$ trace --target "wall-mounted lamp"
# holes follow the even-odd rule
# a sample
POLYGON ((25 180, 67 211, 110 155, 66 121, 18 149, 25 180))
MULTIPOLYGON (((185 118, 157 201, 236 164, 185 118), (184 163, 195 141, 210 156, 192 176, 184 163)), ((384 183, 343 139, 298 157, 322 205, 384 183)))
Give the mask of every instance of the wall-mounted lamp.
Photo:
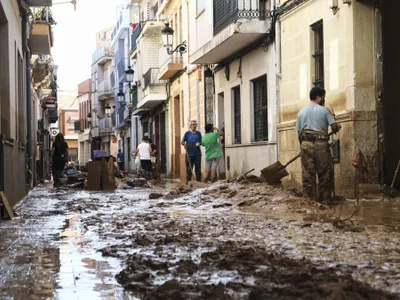
POLYGON ((125 71, 126 76, 126 80, 128 83, 132 83, 134 80, 134 70, 132 70, 131 66, 128 66, 128 70, 125 71))
POLYGON ((92 121, 92 117, 91 113, 88 113, 87 118, 88 122, 90 123, 92 121))
POLYGON ((333 14, 335 15, 339 9, 338 4, 338 0, 328 0, 328 5, 330 9, 332 9, 333 14))
POLYGON ((351 0, 343 0, 343 4, 351 4, 351 0))
POLYGON ((125 101, 125 95, 122 91, 121 89, 117 94, 118 100, 121 106, 122 105, 123 105, 125 101))
POLYGON ((105 112, 108 117, 110 116, 111 112, 111 108, 108 103, 105 107, 105 112))
POLYGON ((177 46, 174 50, 170 50, 173 48, 173 37, 174 31, 170 26, 169 28, 169 23, 165 23, 165 27, 163 28, 161 32, 162 34, 163 46, 166 48, 168 55, 172 55, 173 53, 178 51, 181 55, 187 52, 187 42, 185 41, 177 46))

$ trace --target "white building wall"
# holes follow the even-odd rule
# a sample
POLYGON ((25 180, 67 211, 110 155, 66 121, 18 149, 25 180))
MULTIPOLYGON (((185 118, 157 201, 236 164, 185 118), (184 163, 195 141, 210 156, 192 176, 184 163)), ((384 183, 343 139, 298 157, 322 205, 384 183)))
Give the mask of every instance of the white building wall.
MULTIPOLYGON (((226 162, 230 170, 227 170, 227 177, 233 177, 255 168, 253 174, 258 175, 260 170, 276 161, 277 155, 276 136, 276 90, 275 59, 273 47, 270 47, 271 51, 265 52, 260 48, 243 57, 241 65, 242 77, 238 77, 239 65, 239 59, 230 65, 230 80, 226 81, 224 69, 218 71, 215 75, 215 101, 218 101, 218 94, 224 93, 225 136, 226 148, 226 162), (267 75, 268 115, 268 141, 264 142, 254 142, 254 118, 251 80, 258 78, 263 75, 267 75), (233 104, 232 88, 240 85, 241 91, 241 124, 242 128, 241 133, 242 143, 238 145, 233 144, 234 135, 233 104), (229 156, 230 164, 227 162, 229 156)), ((222 123, 222 120, 217 120, 218 124, 222 123)))
POLYGON ((189 46, 188 51, 190 55, 197 51, 197 50, 203 46, 213 38, 213 0, 205 0, 205 10, 197 13, 196 2, 198 1, 189 1, 189 39, 188 44, 189 46))

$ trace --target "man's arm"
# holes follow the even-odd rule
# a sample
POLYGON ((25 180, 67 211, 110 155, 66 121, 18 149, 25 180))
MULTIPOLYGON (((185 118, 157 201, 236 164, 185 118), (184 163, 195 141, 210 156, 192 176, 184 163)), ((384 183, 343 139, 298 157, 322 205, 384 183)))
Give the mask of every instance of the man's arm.
POLYGON ((331 127, 332 132, 336 133, 340 131, 341 127, 341 125, 337 123, 337 122, 331 112, 327 109, 326 110, 326 115, 328 123, 331 127))
POLYGON ((213 129, 218 132, 220 136, 223 136, 224 134, 225 133, 216 126, 215 125, 213 129))
POLYGON ((184 136, 181 142, 181 145, 184 146, 185 149, 187 149, 186 138, 187 140, 187 131, 184 135, 184 136))

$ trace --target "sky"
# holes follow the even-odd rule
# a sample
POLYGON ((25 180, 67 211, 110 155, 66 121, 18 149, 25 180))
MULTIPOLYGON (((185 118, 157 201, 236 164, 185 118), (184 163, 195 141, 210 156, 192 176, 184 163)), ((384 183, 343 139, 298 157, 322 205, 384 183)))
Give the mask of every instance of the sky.
POLYGON ((96 49, 96 33, 115 24, 118 11, 118 6, 128 2, 128 0, 77 0, 76 13, 72 4, 58 4, 69 0, 53 0, 53 17, 57 24, 54 28, 54 44, 52 50, 54 64, 58 66, 58 79, 59 91, 63 91, 70 92, 77 89, 77 85, 91 77, 91 72, 92 54, 96 49))

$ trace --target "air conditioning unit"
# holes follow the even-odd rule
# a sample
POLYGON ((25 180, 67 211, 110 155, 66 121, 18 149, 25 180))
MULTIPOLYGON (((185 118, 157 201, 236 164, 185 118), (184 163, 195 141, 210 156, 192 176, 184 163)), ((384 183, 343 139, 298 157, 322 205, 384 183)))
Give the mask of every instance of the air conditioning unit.
POLYGON ((99 35, 99 39, 103 39, 103 41, 106 37, 106 32, 99 32, 98 37, 99 35))

